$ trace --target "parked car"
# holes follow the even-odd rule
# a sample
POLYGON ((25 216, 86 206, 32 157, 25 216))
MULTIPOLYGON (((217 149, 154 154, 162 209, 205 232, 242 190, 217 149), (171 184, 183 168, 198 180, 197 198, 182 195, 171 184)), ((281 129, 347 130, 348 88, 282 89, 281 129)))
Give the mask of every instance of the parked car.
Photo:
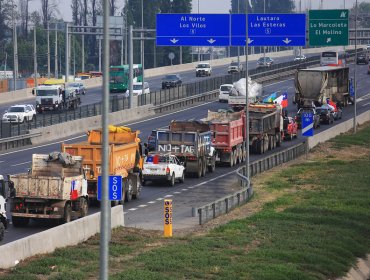
MULTIPOLYGON (((142 82, 135 82, 137 83, 133 83, 133 96, 137 96, 142 95, 142 82)), ((149 82, 148 84, 148 82, 144 82, 144 94, 150 94, 149 82)))
POLYGON ((330 124, 334 122, 334 117, 333 113, 330 108, 324 107, 319 107, 315 109, 318 115, 320 115, 320 123, 330 124))
POLYGON ((368 64, 368 59, 366 55, 367 54, 361 54, 357 56, 357 59, 356 64, 368 64))
POLYGON ((228 71, 229 75, 230 73, 234 73, 243 71, 243 65, 240 63, 232 61, 228 67, 228 71))
POLYGON ((205 76, 211 76, 212 70, 212 68, 210 64, 205 62, 201 62, 203 63, 198 63, 198 65, 196 67, 196 77, 205 76))
POLYGON ((293 117, 284 117, 283 121, 283 125, 284 139, 288 139, 291 140, 298 137, 298 125, 293 117))
POLYGON ((305 107, 299 109, 295 117, 295 120, 299 129, 303 128, 302 127, 302 114, 305 113, 309 113, 313 114, 313 128, 317 128, 320 127, 320 115, 317 113, 315 108, 313 107, 305 108, 305 107))
POLYGON ((179 74, 168 74, 170 75, 166 75, 162 80, 162 89, 168 88, 175 87, 182 85, 182 80, 179 74))
POLYGON ((257 60, 257 67, 270 67, 274 62, 272 58, 268 57, 262 57, 257 60))
POLYGON ((34 106, 30 104, 26 104, 24 105, 15 105, 11 106, 8 110, 5 111, 5 113, 2 118, 2 122, 21 123, 29 121, 32 121, 36 115, 36 111, 34 106))
POLYGON ((67 89, 73 90, 77 90, 77 93, 80 94, 85 95, 86 91, 85 86, 84 87, 83 83, 77 82, 72 82, 74 83, 70 83, 67 87, 67 89))
POLYGON ((231 91, 233 87, 233 85, 231 84, 224 84, 220 86, 219 91, 219 102, 228 102, 228 98, 231 91))
POLYGON ((163 180, 168 181, 170 186, 174 186, 177 179, 180 183, 184 182, 185 174, 185 168, 175 155, 165 154, 149 154, 145 159, 143 167, 143 182, 144 186, 147 181, 163 180))
POLYGON ((304 55, 298 55, 294 57, 293 61, 304 61, 308 58, 304 55))

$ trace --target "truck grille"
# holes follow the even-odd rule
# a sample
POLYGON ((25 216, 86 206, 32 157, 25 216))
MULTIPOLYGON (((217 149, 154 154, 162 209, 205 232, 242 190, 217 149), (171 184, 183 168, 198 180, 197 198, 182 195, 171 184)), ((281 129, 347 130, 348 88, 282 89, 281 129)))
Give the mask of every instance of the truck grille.
POLYGON ((41 104, 44 105, 52 105, 53 103, 53 99, 51 98, 45 98, 41 99, 41 104))

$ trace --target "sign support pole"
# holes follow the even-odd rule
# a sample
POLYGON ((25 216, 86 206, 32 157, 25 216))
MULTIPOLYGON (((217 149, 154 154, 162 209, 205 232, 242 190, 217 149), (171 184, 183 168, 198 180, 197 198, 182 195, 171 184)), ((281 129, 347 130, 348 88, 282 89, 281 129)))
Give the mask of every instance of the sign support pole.
POLYGON ((246 137, 246 172, 245 176, 249 178, 249 150, 249 95, 248 80, 249 76, 248 73, 249 69, 248 64, 248 55, 249 51, 248 46, 248 7, 249 1, 246 1, 246 49, 245 53, 246 61, 246 74, 245 72, 246 78, 246 106, 245 110, 246 116, 245 115, 246 121, 245 129, 246 137))
MULTIPOLYGON (((131 24, 129 27, 129 89, 128 87, 129 93, 131 93, 133 92, 133 51, 133 27, 131 24)), ((130 109, 133 108, 133 95, 131 94, 129 94, 129 107, 130 109)))
POLYGON ((103 58, 103 80, 102 113, 102 128, 103 132, 102 151, 102 192, 101 209, 100 230, 101 234, 100 239, 100 280, 108 280, 108 274, 109 264, 108 260, 109 256, 109 245, 110 223, 110 207, 108 197, 108 175, 109 171, 108 154, 108 143, 109 145, 108 132, 109 96, 109 54, 110 50, 109 45, 109 0, 103 0, 103 45, 104 49, 103 58))
POLYGON ((355 58, 354 77, 354 121, 353 126, 354 134, 356 134, 357 130, 357 103, 356 105, 357 99, 357 79, 356 75, 357 69, 357 54, 358 56, 357 49, 357 23, 358 17, 357 19, 358 7, 358 1, 356 0, 355 9, 355 58))

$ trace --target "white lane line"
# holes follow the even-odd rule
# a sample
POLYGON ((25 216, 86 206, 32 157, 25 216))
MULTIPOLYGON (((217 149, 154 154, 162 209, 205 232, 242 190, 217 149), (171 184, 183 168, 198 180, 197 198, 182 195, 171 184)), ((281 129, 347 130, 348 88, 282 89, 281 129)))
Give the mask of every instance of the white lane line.
POLYGON ((140 208, 147 207, 147 205, 139 205, 138 207, 140 208))
POLYGON ((194 188, 194 186, 190 186, 187 188, 192 189, 194 188))
POLYGON ((147 203, 152 204, 157 203, 154 201, 150 201, 147 203))
POLYGON ((182 191, 188 191, 188 189, 182 189, 182 191))
POLYGON ((123 212, 123 214, 128 214, 130 212, 123 212))
POLYGON ((155 200, 160 201, 164 200, 164 198, 158 198, 155 200))
POLYGON ((181 194, 181 192, 174 192, 174 194, 181 194))
POLYGON ((169 197, 173 197, 173 195, 166 195, 165 198, 169 197))
POLYGON ((130 211, 134 211, 138 209, 136 208, 132 208, 128 209, 130 211))
MULTIPOLYGON (((137 124, 143 123, 149 121, 158 119, 164 117, 176 114, 180 112, 182 112, 195 108, 204 106, 213 103, 218 103, 218 101, 213 101, 209 102, 203 103, 199 105, 193 106, 191 108, 187 108, 173 112, 163 115, 158 116, 135 122, 127 124, 124 125, 126 126, 131 126, 137 124)), ((69 141, 81 138, 86 137, 86 133, 82 135, 78 136, 67 139, 64 140, 42 145, 37 146, 33 146, 33 147, 15 151, 0 154, 0 157, 6 155, 12 154, 25 151, 32 150, 43 147, 45 147, 60 143, 64 143, 67 141, 69 141)))
POLYGON ((4 161, 0 161, 0 163, 6 162, 4 161))
POLYGON ((292 80, 294 80, 294 78, 292 78, 290 79, 284 80, 270 84, 265 85, 263 86, 264 88, 275 85, 281 83, 292 80))
POLYGON ((366 94, 363 96, 359 98, 357 98, 357 102, 364 101, 362 100, 370 99, 370 93, 366 94))
POLYGON ((370 101, 369 103, 366 103, 362 105, 363 107, 369 105, 370 105, 370 101))
POLYGON ((31 163, 31 161, 26 161, 28 162, 25 162, 17 164, 11 165, 12 167, 22 165, 31 163))

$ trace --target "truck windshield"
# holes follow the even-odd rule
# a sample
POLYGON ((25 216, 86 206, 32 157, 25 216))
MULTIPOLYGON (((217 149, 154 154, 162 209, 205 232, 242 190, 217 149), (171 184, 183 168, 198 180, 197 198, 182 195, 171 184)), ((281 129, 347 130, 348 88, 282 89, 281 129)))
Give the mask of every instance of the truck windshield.
POLYGON ((55 90, 37 90, 36 93, 37 96, 56 96, 58 95, 58 91, 54 89, 55 90))

